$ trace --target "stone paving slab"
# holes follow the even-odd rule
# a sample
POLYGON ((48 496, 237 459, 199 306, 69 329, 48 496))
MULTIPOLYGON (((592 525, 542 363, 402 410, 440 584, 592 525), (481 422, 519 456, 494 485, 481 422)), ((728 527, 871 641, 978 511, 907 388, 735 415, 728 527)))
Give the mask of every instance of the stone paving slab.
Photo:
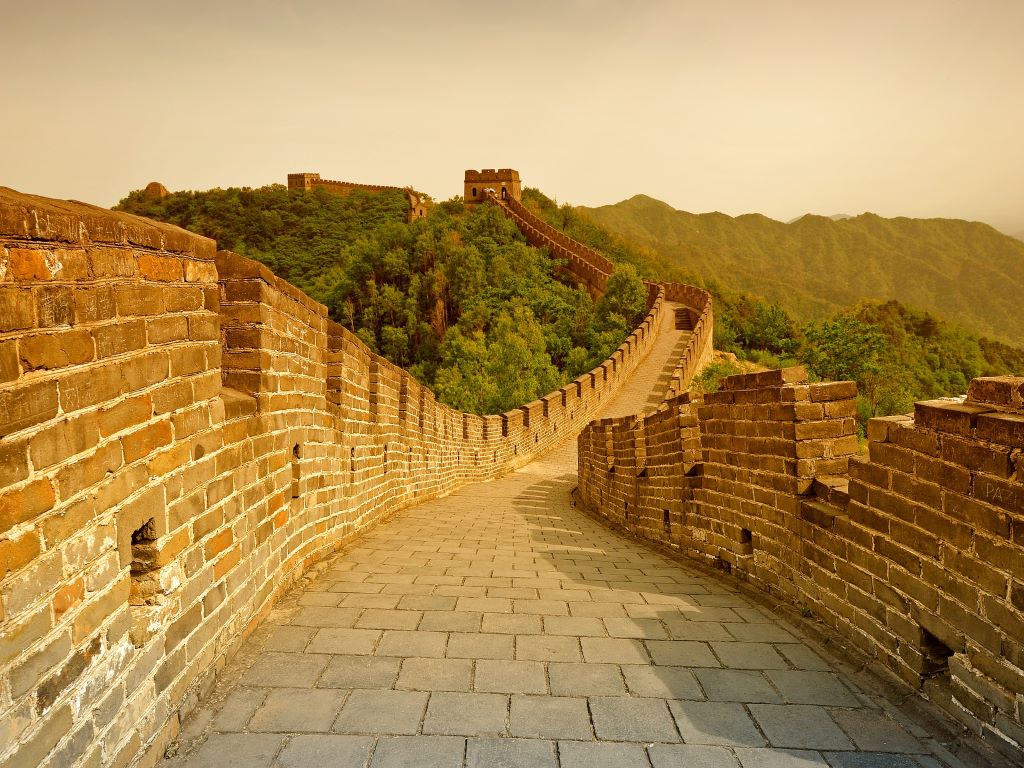
MULTIPOLYGON (((321 567, 317 575, 282 600, 229 664, 213 694, 183 727, 176 755, 165 761, 165 768, 412 768, 633 768, 872 768, 955 768, 937 744, 893 718, 893 705, 873 699, 801 634, 721 581, 685 567, 609 530, 573 508, 569 494, 576 481, 574 438, 545 458, 494 482, 475 485, 409 510, 371 531, 321 567)), ((634 376, 625 394, 609 403, 606 416, 636 412, 646 403, 678 337, 666 324, 666 335, 634 376)))

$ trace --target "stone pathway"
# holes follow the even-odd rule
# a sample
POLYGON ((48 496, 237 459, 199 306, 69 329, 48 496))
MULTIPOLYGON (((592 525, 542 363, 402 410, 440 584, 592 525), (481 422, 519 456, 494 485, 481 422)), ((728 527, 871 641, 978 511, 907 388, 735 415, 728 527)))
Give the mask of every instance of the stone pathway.
MULTIPOLYGON (((570 440, 546 458, 507 476, 413 508, 367 534, 350 550, 335 557, 318 577, 286 597, 230 664, 213 694, 185 727, 177 756, 162 763, 167 768, 315 768, 683 768, 931 768, 958 763, 885 702, 874 700, 790 627, 719 581, 688 569, 612 532, 571 507, 569 493, 575 483, 575 440, 570 440)), ((666 333, 634 379, 657 382, 679 333, 666 333)), ((651 384, 632 387, 609 405, 606 414, 640 410, 650 398, 651 384)))

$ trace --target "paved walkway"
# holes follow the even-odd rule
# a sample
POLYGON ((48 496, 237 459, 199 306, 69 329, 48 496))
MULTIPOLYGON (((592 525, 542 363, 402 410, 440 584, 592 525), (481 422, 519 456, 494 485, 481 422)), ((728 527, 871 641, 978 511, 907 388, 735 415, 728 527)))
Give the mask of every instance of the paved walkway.
MULTIPOLYGON (((575 440, 570 440, 548 457, 510 475, 413 508, 367 534, 308 585, 285 598, 232 662, 209 702, 185 726, 178 755, 164 767, 391 768, 813 768, 918 768, 957 764, 934 758, 936 746, 915 727, 898 723, 893 707, 874 700, 784 623, 733 591, 728 583, 703 576, 610 531, 571 507, 569 492, 575 483, 575 440)), ((634 379, 657 382, 680 335, 667 332, 634 379)), ((651 393, 650 384, 631 388, 609 404, 607 414, 641 410, 651 393)))

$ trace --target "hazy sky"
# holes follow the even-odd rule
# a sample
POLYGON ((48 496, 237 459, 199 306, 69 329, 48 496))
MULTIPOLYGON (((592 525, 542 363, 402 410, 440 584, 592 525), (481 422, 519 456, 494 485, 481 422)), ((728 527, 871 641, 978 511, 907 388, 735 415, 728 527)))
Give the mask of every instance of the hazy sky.
POLYGON ((558 201, 595 206, 643 192, 690 211, 759 212, 784 220, 805 212, 960 217, 984 220, 1013 232, 1024 228, 1024 0, 700 0, 393 1, 374 0, 33 0, 0 0, 4 61, 0 82, 0 184, 35 193, 108 205, 154 179, 175 190, 285 182, 288 171, 318 171, 326 178, 412 186, 443 199, 459 193, 465 168, 512 167, 558 201))

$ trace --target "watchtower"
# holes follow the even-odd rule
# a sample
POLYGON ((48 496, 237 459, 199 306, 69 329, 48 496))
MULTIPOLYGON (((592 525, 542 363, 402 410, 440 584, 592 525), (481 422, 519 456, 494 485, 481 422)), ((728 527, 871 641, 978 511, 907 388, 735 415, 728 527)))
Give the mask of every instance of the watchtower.
POLYGON ((303 190, 310 191, 315 187, 320 180, 320 173, 288 173, 288 190, 303 190))
POLYGON ((486 198, 485 191, 492 188, 500 199, 510 199, 521 200, 521 189, 519 172, 512 169, 483 169, 479 171, 473 170, 466 170, 464 184, 464 199, 467 204, 480 203, 486 198))

